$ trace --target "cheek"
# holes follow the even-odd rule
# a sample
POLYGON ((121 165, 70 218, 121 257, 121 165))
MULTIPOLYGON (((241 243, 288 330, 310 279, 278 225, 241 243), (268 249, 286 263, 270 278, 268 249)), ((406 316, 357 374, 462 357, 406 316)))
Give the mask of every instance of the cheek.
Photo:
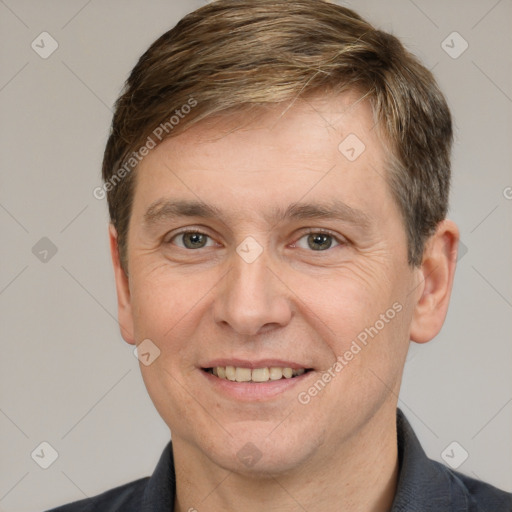
POLYGON ((164 264, 151 269, 146 269, 138 274, 134 273, 133 284, 131 288, 131 301, 137 339, 154 338, 161 341, 176 338, 175 334, 192 323, 194 316, 201 312, 209 298, 208 293, 215 285, 214 275, 209 277, 206 273, 190 273, 184 274, 164 264))
POLYGON ((363 262, 359 264, 352 264, 330 271, 328 275, 314 278, 310 276, 295 276, 293 288, 300 300, 296 302, 305 304, 304 314, 310 318, 315 318, 328 329, 331 335, 338 335, 344 338, 355 334, 364 327, 377 320, 380 313, 384 313, 398 298, 398 292, 393 289, 392 282, 389 278, 389 272, 387 268, 368 262, 363 262))
MULTIPOLYGON (((367 263, 340 269, 323 280, 297 280, 297 294, 304 304, 302 314, 313 324, 313 328, 329 348, 330 359, 323 370, 328 370, 339 358, 343 356, 343 369, 338 373, 339 377, 332 389, 353 390, 354 394, 360 398, 365 389, 380 393, 382 382, 389 382, 393 388, 408 350, 408 328, 411 318, 411 312, 407 302, 406 286, 403 278, 389 265, 374 265, 367 263)), ((333 399, 338 400, 336 393, 333 399)))

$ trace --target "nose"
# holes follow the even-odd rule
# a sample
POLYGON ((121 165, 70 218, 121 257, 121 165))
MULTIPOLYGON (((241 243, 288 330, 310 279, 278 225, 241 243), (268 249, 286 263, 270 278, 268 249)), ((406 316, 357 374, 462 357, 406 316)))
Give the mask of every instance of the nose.
POLYGON ((293 313, 287 288, 277 276, 277 272, 269 268, 270 259, 265 249, 262 254, 254 261, 250 262, 245 261, 237 252, 233 254, 230 270, 217 290, 214 305, 214 317, 217 323, 230 327, 239 334, 246 335, 257 335, 288 324, 292 318, 293 313))

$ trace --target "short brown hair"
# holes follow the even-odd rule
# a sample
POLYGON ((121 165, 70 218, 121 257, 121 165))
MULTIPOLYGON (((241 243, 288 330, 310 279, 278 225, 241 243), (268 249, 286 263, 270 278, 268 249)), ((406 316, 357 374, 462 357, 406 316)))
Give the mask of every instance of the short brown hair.
POLYGON ((162 138, 174 136, 205 118, 246 108, 291 101, 299 97, 342 92, 356 87, 370 100, 376 122, 389 147, 390 157, 386 178, 403 216, 408 240, 408 258, 411 265, 420 265, 425 242, 447 213, 450 178, 450 155, 452 140, 452 124, 448 106, 432 75, 394 36, 376 29, 351 10, 323 0, 218 0, 187 15, 173 28, 157 39, 142 56, 132 71, 116 104, 109 138, 105 149, 102 172, 106 187, 110 218, 117 231, 122 266, 127 270, 126 251, 128 230, 136 176, 137 153, 153 135, 159 126, 162 138), (179 122, 171 122, 171 116, 180 114, 179 122))

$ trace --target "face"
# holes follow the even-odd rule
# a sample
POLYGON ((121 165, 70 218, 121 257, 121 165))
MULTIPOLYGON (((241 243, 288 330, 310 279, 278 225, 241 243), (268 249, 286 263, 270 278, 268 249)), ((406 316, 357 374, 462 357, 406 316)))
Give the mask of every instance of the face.
POLYGON ((142 375, 153 402, 172 433, 174 443, 182 443, 209 462, 231 470, 277 474, 329 456, 384 411, 394 411, 416 305, 422 293, 421 270, 408 266, 405 226, 385 180, 385 151, 374 128, 370 106, 354 93, 334 97, 295 102, 282 116, 284 105, 269 109, 254 118, 228 117, 202 123, 158 145, 139 165, 128 239, 128 279, 117 273, 121 323, 125 324, 125 340, 138 344, 148 339, 161 353, 150 365, 141 364, 142 375))

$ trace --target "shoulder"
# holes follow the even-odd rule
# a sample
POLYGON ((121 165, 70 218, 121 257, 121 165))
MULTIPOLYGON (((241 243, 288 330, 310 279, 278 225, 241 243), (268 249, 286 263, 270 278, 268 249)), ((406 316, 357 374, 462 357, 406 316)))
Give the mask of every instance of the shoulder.
POLYGON ((449 478, 453 487, 458 488, 460 492, 466 499, 467 510, 478 512, 512 512, 512 493, 507 492, 496 487, 488 483, 453 470, 436 461, 430 461, 435 465, 449 478))
POLYGON ((169 512, 173 510, 175 490, 175 481, 174 462, 172 450, 172 444, 170 440, 162 453, 155 469, 150 477, 145 477, 114 488, 92 497, 70 503, 45 512, 138 512, 144 511, 153 512, 169 512))
POLYGON ((392 512, 413 512, 418 511, 427 512, 512 512, 512 494, 499 489, 486 482, 481 481, 459 472, 437 461, 428 458, 406 417, 401 410, 397 408, 397 431, 399 470, 399 478, 392 512))
POLYGON ((103 512, 113 512, 117 511, 130 512, 135 512, 140 510, 144 493, 149 477, 146 477, 114 488, 92 497, 77 501, 48 510, 47 512, 97 512, 100 510, 103 512))

